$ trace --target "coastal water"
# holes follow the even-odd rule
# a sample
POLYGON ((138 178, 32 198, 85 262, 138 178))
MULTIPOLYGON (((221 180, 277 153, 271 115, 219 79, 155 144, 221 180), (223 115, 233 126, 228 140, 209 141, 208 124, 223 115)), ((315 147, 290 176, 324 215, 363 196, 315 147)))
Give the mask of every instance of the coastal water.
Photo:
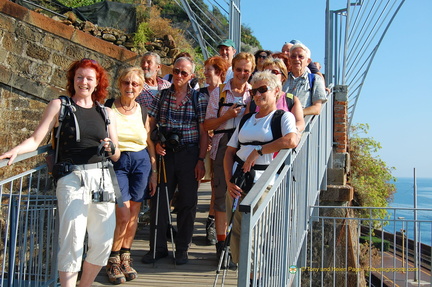
MULTIPOLYGON (((389 205, 390 207, 398 209, 390 210, 390 220, 388 225, 384 229, 389 232, 399 232, 403 229, 405 233, 410 239, 414 239, 414 229, 415 225, 413 220, 415 216, 414 207, 414 178, 397 178, 397 182, 395 183, 397 191, 394 195, 394 200, 389 205)), ((418 225, 417 229, 419 233, 418 238, 421 242, 428 245, 432 245, 432 178, 416 178, 417 200, 417 219, 418 225)))

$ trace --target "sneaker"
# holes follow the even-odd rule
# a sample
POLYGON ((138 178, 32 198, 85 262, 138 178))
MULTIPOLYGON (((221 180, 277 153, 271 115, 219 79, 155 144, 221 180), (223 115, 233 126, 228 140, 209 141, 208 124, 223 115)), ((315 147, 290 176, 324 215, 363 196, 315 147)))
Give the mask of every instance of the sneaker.
POLYGON ((120 268, 125 277, 127 281, 130 281, 136 278, 137 278, 137 271, 131 266, 132 262, 131 254, 129 253, 124 253, 120 255, 120 256, 121 261, 120 268))
POLYGON ((109 281, 113 284, 117 285, 126 282, 126 279, 123 273, 120 268, 120 264, 121 260, 120 261, 120 256, 114 256, 116 257, 111 257, 108 259, 108 263, 106 267, 106 271, 108 276, 109 281))
POLYGON ((188 263, 188 255, 187 251, 176 251, 175 254, 175 261, 176 265, 183 265, 187 263, 188 263))
MULTIPOLYGON (((220 241, 216 243, 216 249, 217 261, 219 265, 220 258, 222 254, 222 252, 224 248, 225 241, 220 241)), ((237 264, 233 262, 232 263, 231 254, 229 254, 228 265, 228 269, 233 271, 237 270, 237 264)), ((226 269, 226 265, 224 261, 223 260, 221 267, 221 269, 226 269)))
POLYGON ((207 219, 206 226, 206 240, 208 245, 215 245, 217 242, 217 238, 215 226, 215 219, 213 218, 208 217, 207 219))
POLYGON ((145 264, 149 264, 154 263, 158 260, 162 258, 164 258, 168 256, 168 252, 161 252, 157 251, 154 259, 153 256, 153 251, 149 251, 142 257, 141 262, 145 264))

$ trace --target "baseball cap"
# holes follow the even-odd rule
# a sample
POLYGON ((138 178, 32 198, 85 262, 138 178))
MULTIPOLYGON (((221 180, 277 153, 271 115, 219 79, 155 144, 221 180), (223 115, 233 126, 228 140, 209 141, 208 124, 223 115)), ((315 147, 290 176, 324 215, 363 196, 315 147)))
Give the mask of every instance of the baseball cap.
POLYGON ((294 44, 292 45, 298 44, 302 44, 301 41, 293 39, 294 40, 292 40, 288 43, 294 44))
POLYGON ((235 50, 235 42, 234 44, 233 40, 229 39, 225 39, 219 43, 217 47, 218 49, 221 46, 233 47, 235 50))

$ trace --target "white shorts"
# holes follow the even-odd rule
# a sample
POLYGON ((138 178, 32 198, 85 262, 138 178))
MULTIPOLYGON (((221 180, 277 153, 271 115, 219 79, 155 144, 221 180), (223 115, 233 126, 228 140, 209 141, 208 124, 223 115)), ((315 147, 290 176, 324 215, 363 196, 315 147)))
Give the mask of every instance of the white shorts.
MULTIPOLYGON (((102 173, 100 168, 76 171, 70 174, 58 179, 56 193, 58 202, 59 226, 59 239, 58 270, 65 272, 78 272, 81 268, 83 254, 85 253, 84 246, 84 241, 87 230, 88 236, 88 248, 85 259, 89 263, 100 266, 105 266, 107 262, 111 250, 116 222, 115 217, 115 203, 109 202, 92 203, 92 190, 98 190, 102 173)), ((114 193, 110 175, 107 169, 104 169, 104 189, 114 193)))

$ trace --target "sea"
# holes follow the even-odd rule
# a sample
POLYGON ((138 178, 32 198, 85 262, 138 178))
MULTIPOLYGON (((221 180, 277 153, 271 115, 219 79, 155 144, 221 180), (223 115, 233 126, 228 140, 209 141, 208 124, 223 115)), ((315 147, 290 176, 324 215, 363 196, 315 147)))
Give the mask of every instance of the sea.
MULTIPOLYGON (((389 205, 389 207, 394 208, 389 210, 390 218, 389 224, 383 230, 394 233, 395 232, 402 232, 411 239, 414 239, 414 231, 415 225, 413 221, 415 217, 414 206, 414 178, 398 177, 396 183, 396 190, 393 201, 389 205)), ((432 178, 416 178, 417 204, 417 220, 418 240, 423 243, 428 245, 432 245, 432 178)))

